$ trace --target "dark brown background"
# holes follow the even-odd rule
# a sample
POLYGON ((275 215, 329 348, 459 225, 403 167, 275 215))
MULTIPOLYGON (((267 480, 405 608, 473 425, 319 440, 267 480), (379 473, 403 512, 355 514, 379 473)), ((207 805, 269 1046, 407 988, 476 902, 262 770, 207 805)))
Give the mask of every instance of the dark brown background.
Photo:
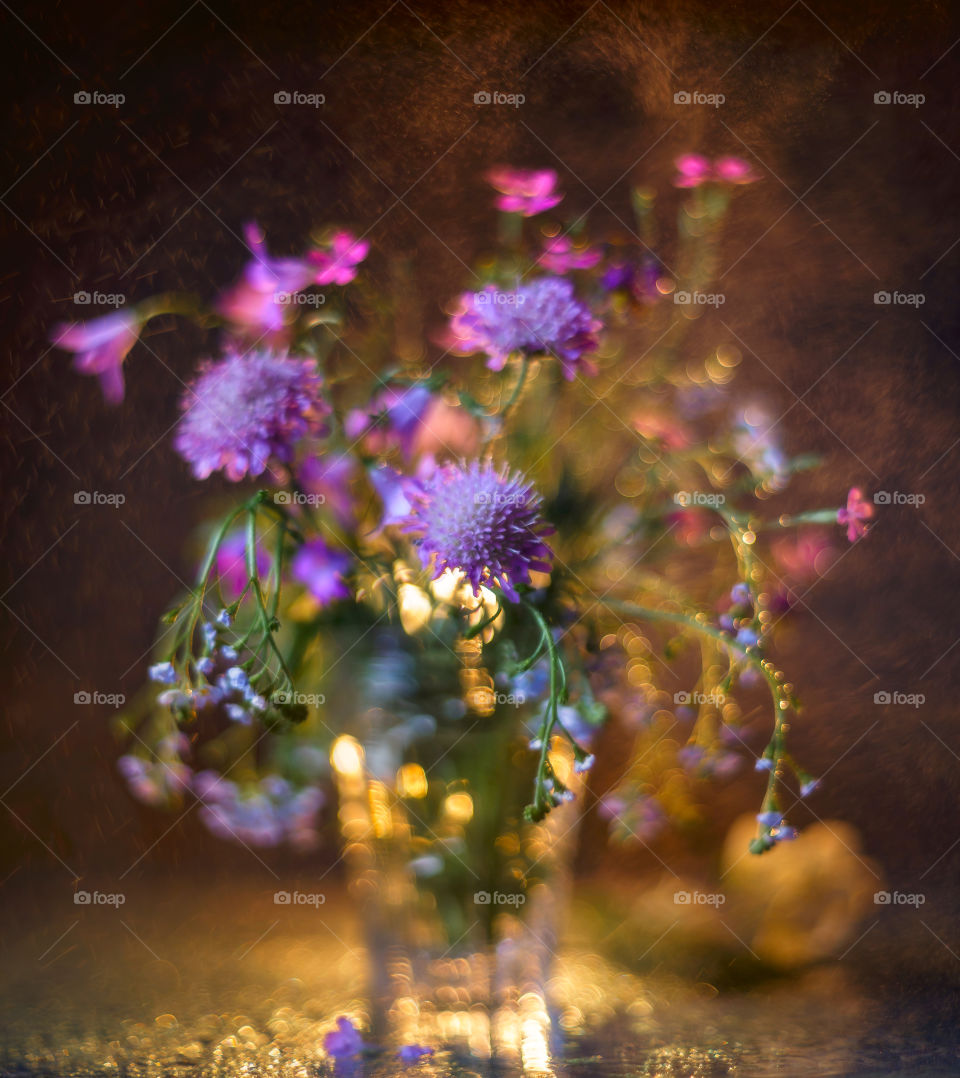
MULTIPOLYGON (((739 339, 746 358, 739 385, 766 388, 789 448, 820 451, 827 466, 797 489, 812 505, 836 502, 849 486, 925 493, 926 505, 884 510, 871 536, 810 592, 782 653, 808 704, 796 747, 815 773, 833 769, 814 810, 853 821, 893 887, 929 893, 926 917, 953 950, 960 950, 954 917, 960 868, 957 700, 958 472, 958 317, 955 297, 960 231, 957 47, 960 20, 947 4, 737 3, 383 3, 251 5, 159 0, 151 5, 70 5, 5 13, 3 83, 12 125, 3 145, 0 298, 6 318, 3 397, 4 685, 0 742, 0 820, 0 872, 12 882, 49 869, 62 880, 127 866, 171 824, 134 804, 119 782, 106 709, 73 705, 77 689, 132 693, 141 684, 158 613, 191 568, 185 541, 210 492, 190 479, 168 444, 180 389, 203 342, 197 331, 157 334, 129 362, 127 402, 115 411, 44 342, 51 322, 77 317, 74 290, 124 291, 134 300, 168 287, 214 291, 241 263, 240 224, 253 216, 266 227, 273 249, 293 251, 311 227, 335 219, 365 232, 383 255, 413 253, 429 321, 461 280, 492 219, 481 171, 495 161, 559 169, 568 209, 592 210, 598 232, 629 219, 628 180, 668 185, 676 152, 741 153, 766 176, 737 206, 728 242, 718 338, 739 339), (123 509, 75 506, 75 490, 122 491, 123 509), (920 709, 875 707, 877 689, 926 694, 920 709), (325 93, 322 110, 273 104, 279 89, 325 93), (877 307, 872 294, 879 290, 925 293, 924 307, 877 307), (119 110, 73 104, 78 89, 125 93, 119 110), (719 110, 673 104, 680 89, 726 94, 719 110), (521 109, 473 104, 481 88, 526 95, 521 109), (925 93, 922 108, 873 104, 878 89, 925 93)), ((191 815, 157 844, 137 871, 166 871, 186 862, 209 873, 258 870, 247 853, 211 840, 191 815)), ((756 799, 751 781, 724 805, 718 827, 756 799)), ((593 838, 582 864, 602 866, 593 838)))

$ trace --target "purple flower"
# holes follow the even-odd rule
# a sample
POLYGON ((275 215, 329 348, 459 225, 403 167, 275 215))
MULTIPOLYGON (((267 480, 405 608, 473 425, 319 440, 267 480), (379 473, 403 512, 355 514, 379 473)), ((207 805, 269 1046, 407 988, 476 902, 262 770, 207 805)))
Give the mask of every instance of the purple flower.
POLYGON ((263 473, 271 457, 287 464, 292 458, 295 445, 301 438, 322 432, 324 418, 330 408, 320 396, 322 381, 312 360, 281 356, 264 350, 246 354, 232 353, 222 360, 202 365, 200 374, 182 400, 183 415, 175 437, 175 448, 190 464, 195 477, 202 480, 220 468, 233 481, 263 473))
POLYGON ((608 266, 601 279, 600 285, 604 292, 623 294, 639 303, 660 299, 662 295, 656 286, 662 271, 658 262, 651 258, 645 258, 639 263, 631 261, 614 263, 608 266))
POLYGON ((314 275, 314 282, 319 285, 332 284, 344 285, 350 283, 357 275, 356 266, 365 259, 369 251, 369 242, 356 239, 349 231, 341 230, 333 234, 328 250, 311 252, 308 256, 314 275))
POLYGON ((264 334, 281 332, 295 315, 295 309, 290 302, 290 297, 314 282, 316 270, 307 260, 299 258, 275 258, 267 251, 263 231, 254 223, 248 223, 243 230, 252 257, 245 268, 241 279, 220 298, 217 309, 228 321, 259 338, 264 334))
POLYGON ((339 522, 348 527, 354 520, 354 505, 350 490, 350 483, 356 468, 355 459, 346 453, 331 454, 312 456, 305 459, 299 469, 299 478, 306 494, 322 499, 322 503, 330 509, 339 522))
POLYGON ((434 1050, 431 1048, 415 1044, 403 1045, 397 1052, 397 1056, 403 1063, 408 1065, 416 1063, 422 1058, 432 1055, 434 1050))
POLYGON ((774 760, 768 757, 759 757, 755 763, 755 770, 759 772, 764 771, 772 771, 774 767, 774 760))
POLYGON ((334 550, 320 537, 309 540, 298 550, 291 563, 291 571, 294 578, 306 587, 309 593, 321 604, 326 604, 335 600, 351 598, 351 592, 344 578, 351 565, 351 557, 347 552, 334 550))
POLYGON ((500 193, 495 203, 498 209, 507 212, 519 213, 527 218, 556 206, 564 196, 555 192, 557 173, 552 170, 525 170, 501 167, 488 171, 486 180, 500 193))
POLYGON ((324 1047, 327 1053, 337 1059, 344 1059, 352 1057, 360 1053, 364 1047, 362 1036, 352 1022, 344 1016, 340 1016, 337 1020, 338 1029, 327 1033, 324 1038, 324 1047))
POLYGON ((478 596, 481 584, 497 586, 512 600, 517 601, 516 584, 529 582, 531 571, 550 572, 552 552, 540 537, 554 530, 541 519, 539 497, 519 474, 496 469, 492 463, 475 461, 463 466, 445 465, 422 484, 422 490, 412 494, 413 508, 404 530, 418 535, 421 553, 434 560, 435 577, 439 577, 447 569, 462 571, 478 596))
POLYGON ((782 814, 776 811, 766 811, 758 814, 756 818, 759 823, 765 828, 772 829, 780 827, 783 821, 782 814))
POLYGON ((573 269, 584 269, 591 268, 599 262, 602 253, 598 250, 587 247, 575 248, 567 236, 561 235, 545 239, 542 253, 536 262, 551 273, 562 275, 573 269))
POLYGON ((416 480, 411 479, 386 465, 370 468, 368 474, 372 484, 383 505, 383 512, 380 526, 384 527, 405 523, 412 510, 411 497, 414 491, 419 485, 416 480))
POLYGON ((278 775, 269 774, 243 788, 213 771, 203 771, 193 778, 193 791, 202 804, 199 814, 208 830, 217 837, 253 846, 274 847, 285 841, 300 849, 308 849, 316 844, 315 817, 324 800, 322 792, 312 785, 297 790, 278 775))
POLYGON ((85 323, 61 324, 53 330, 51 337, 53 343, 63 349, 75 353, 74 367, 82 373, 96 375, 100 381, 105 400, 115 405, 124 398, 124 381, 121 366, 138 337, 143 324, 136 312, 132 310, 115 312, 85 323))
MULTIPOLYGON (((221 593, 227 602, 232 602, 239 598, 248 583, 248 577, 246 565, 246 536, 244 530, 239 529, 230 533, 219 546, 215 562, 221 593)), ((266 576, 270 568, 271 563, 269 555, 262 548, 258 540, 256 557, 258 574, 262 578, 266 576)))
POLYGON ((370 453, 381 454, 397 447, 408 460, 412 456, 426 416, 434 399, 433 394, 423 384, 404 387, 388 387, 374 397, 367 408, 355 410, 348 414, 343 428, 350 439, 365 439, 365 447, 370 453))
POLYGON ((459 309, 451 320, 450 329, 455 342, 454 347, 464 355, 483 351, 488 356, 487 367, 501 371, 511 354, 552 354, 560 361, 565 379, 573 380, 579 362, 585 373, 594 373, 594 366, 582 357, 598 347, 596 335, 602 324, 593 318, 588 307, 576 298, 572 283, 565 279, 547 276, 517 287, 513 292, 500 292, 492 285, 479 292, 462 294, 459 309))
POLYGON ((837 516, 838 523, 847 525, 847 538, 852 543, 866 535, 868 529, 865 522, 873 517, 875 507, 864 498, 861 489, 853 486, 848 494, 846 507, 839 510, 837 516))
POLYGON ((813 778, 807 778, 800 784, 800 796, 806 798, 820 787, 820 780, 813 778))

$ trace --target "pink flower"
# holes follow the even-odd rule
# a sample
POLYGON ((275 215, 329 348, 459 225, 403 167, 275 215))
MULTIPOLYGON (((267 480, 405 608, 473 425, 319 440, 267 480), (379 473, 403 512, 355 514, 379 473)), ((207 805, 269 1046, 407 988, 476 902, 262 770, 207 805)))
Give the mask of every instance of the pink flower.
POLYGON ((526 217, 533 216, 557 205, 564 197, 554 191, 557 180, 557 173, 552 170, 523 170, 506 167, 499 167, 488 172, 486 179, 500 194, 495 203, 498 209, 507 212, 519 213, 526 217))
POLYGON ((574 247, 569 238, 564 235, 545 239, 543 252, 538 259, 538 264, 543 266, 552 273, 563 274, 573 269, 586 269, 595 266, 601 258, 601 252, 596 249, 574 247))
POLYGON ((754 182, 760 178, 747 161, 733 156, 725 156, 717 158, 712 162, 706 157, 698 154, 684 154, 675 159, 677 174, 673 181, 675 186, 681 188, 694 188, 711 181, 721 183, 740 185, 754 182))
POLYGON ((366 258, 370 247, 369 242, 357 239, 348 231, 342 230, 334 233, 328 250, 310 252, 308 258, 313 268, 315 284, 321 285, 330 284, 344 285, 353 281, 357 274, 356 266, 366 258))
POLYGON ((133 310, 115 312, 85 323, 62 324, 54 329, 51 338, 54 344, 75 354, 74 365, 81 373, 98 375, 105 400, 113 404, 119 403, 124 395, 123 362, 139 335, 142 322, 133 310))
POLYGON ((866 521, 872 518, 874 514, 874 506, 864 498, 860 488, 854 487, 849 490, 846 507, 839 510, 837 516, 837 523, 847 525, 847 538, 852 543, 863 537, 867 531, 866 521))

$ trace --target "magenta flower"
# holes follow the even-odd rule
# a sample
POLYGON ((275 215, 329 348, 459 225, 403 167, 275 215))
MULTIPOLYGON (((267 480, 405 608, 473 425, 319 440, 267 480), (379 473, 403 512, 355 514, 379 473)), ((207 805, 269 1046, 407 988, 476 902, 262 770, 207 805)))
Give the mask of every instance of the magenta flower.
MULTIPOLYGON (((246 537, 243 529, 238 529, 227 536, 218 548, 215 562, 221 594, 228 604, 240 597, 248 582, 246 563, 246 537)), ((258 541, 256 557, 258 573, 261 579, 267 576, 271 564, 269 555, 263 550, 258 541)))
POLYGON ((308 256, 314 274, 313 281, 319 285, 331 284, 344 285, 354 280, 357 274, 357 265, 365 259, 369 251, 370 246, 369 242, 356 239, 349 231, 341 230, 332 235, 329 250, 312 251, 308 256))
POLYGON ((324 1038, 324 1047, 327 1053, 337 1059, 346 1059, 354 1056, 363 1051, 364 1043, 361 1034, 351 1021, 343 1015, 337 1018, 338 1029, 327 1033, 324 1038))
POLYGON ((557 205, 564 197, 554 191, 557 180, 557 173, 552 170, 523 170, 506 167, 501 167, 488 171, 486 179, 500 194, 495 203, 498 209, 507 212, 519 213, 526 217, 533 216, 557 205))
POLYGON ((579 364, 585 373, 594 373, 595 368, 583 355, 598 348, 597 335, 602 323, 593 318, 589 308, 576 297, 571 281, 550 276, 537 279, 510 292, 500 292, 492 285, 480 292, 463 294, 457 311, 449 323, 456 350, 465 355, 480 352, 488 355, 487 366, 493 370, 501 370, 511 354, 552 354, 560 361, 564 378, 572 380, 579 364))
POLYGON ((519 474, 496 469, 492 463, 474 461, 467 465, 441 467, 415 491, 408 492, 413 508, 403 530, 417 536, 421 554, 433 561, 435 579, 448 569, 462 571, 478 596, 481 584, 500 588, 511 600, 518 600, 517 584, 529 583, 531 571, 550 572, 552 552, 541 538, 554 530, 544 522, 540 513, 541 499, 519 474))
POLYGON ((175 448, 190 464, 195 477, 202 480, 221 468, 232 481, 261 474, 272 457, 287 464, 293 457, 294 447, 301 438, 321 433, 329 407, 320 395, 322 383, 313 360, 281 356, 266 350, 241 355, 236 353, 201 367, 200 375, 183 396, 181 404, 184 411, 175 436, 175 448))
POLYGON ((696 154, 685 154, 675 159, 677 175, 674 179, 674 185, 680 188, 694 188, 711 181, 735 185, 749 184, 760 178, 749 163, 740 158, 729 156, 720 157, 711 162, 707 157, 696 154))
POLYGON ((315 270, 307 260, 295 258, 274 258, 267 250, 263 233, 255 223, 248 223, 243 230, 252 257, 245 268, 241 280, 223 295, 217 305, 218 310, 230 323, 258 337, 281 332, 295 315, 296 309, 290 301, 291 297, 314 282, 315 270))
POLYGON ((351 592, 344 578, 351 565, 351 557, 347 552, 334 550, 320 537, 309 540, 298 550, 291 563, 291 572, 294 579, 303 584, 317 602, 324 605, 335 600, 351 598, 351 592))
POLYGON ((602 253, 598 250, 587 247, 576 248, 567 237, 561 235, 545 239, 542 252, 537 262, 551 273, 562 275, 573 269, 590 269, 599 262, 602 253))
POLYGON ((122 365, 127 355, 138 338, 142 324, 135 310, 114 312, 88 322, 63 324, 54 329, 51 338, 54 344, 75 354, 74 367, 81 372, 99 377, 105 400, 112 404, 120 403, 124 396, 124 384, 122 365))
POLYGON ((867 532, 867 526, 865 522, 874 516, 874 506, 864 498, 860 488, 854 487, 849 490, 846 507, 839 510, 837 514, 837 523, 847 525, 847 538, 852 543, 863 537, 867 532))

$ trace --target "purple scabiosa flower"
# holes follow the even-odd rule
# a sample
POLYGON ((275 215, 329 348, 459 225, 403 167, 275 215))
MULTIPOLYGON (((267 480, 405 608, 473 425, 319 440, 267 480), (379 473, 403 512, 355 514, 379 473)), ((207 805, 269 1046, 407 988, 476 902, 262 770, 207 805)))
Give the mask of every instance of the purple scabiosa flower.
POLYGON ((409 1065, 417 1063, 422 1058, 433 1055, 434 1049, 416 1044, 403 1045, 397 1052, 397 1056, 404 1064, 409 1065))
POLYGON ((502 370, 511 354, 552 354, 560 361, 564 377, 572 381, 579 364, 585 373, 594 373, 594 366, 583 358, 586 353, 596 350, 598 344, 596 335, 602 324, 593 318, 589 308, 576 297, 572 283, 565 279, 547 276, 519 286, 513 292, 500 292, 492 285, 479 292, 462 294, 459 308, 449 323, 455 349, 465 355, 483 351, 488 356, 487 365, 491 370, 502 370))
POLYGON ((317 602, 324 604, 340 599, 351 598, 351 592, 344 578, 351 565, 351 557, 347 552, 334 550, 320 537, 309 540, 298 550, 291 563, 291 572, 295 580, 303 584, 317 602))
POLYGON ((120 403, 124 396, 124 384, 122 365, 127 355, 138 338, 143 322, 134 310, 114 312, 84 323, 61 324, 54 329, 51 335, 52 344, 74 353, 74 367, 82 373, 96 375, 100 381, 105 400, 112 404, 120 403))
POLYGON ((491 462, 472 462, 461 466, 447 465, 440 468, 411 497, 413 509, 403 530, 419 536, 418 545, 423 555, 433 560, 435 579, 448 569, 462 571, 478 596, 481 584, 499 587, 511 600, 518 600, 516 585, 529 582, 531 571, 550 572, 552 552, 541 538, 554 530, 540 516, 541 500, 519 474, 497 469, 491 462))
POLYGON ((232 481, 261 474, 272 457, 287 464, 293 457, 294 446, 301 438, 322 432, 324 418, 330 409, 320 394, 322 382, 313 360, 280 355, 267 351, 255 351, 244 355, 234 352, 224 359, 202 366, 198 377, 182 399, 183 414, 175 438, 175 448, 191 466, 195 477, 202 480, 221 468, 232 481))
POLYGON ((357 239, 349 231, 341 230, 333 233, 328 250, 313 251, 307 256, 312 266, 314 283, 321 285, 330 284, 345 285, 354 280, 357 274, 357 265, 365 259, 369 251, 370 246, 369 242, 357 239))
POLYGON ((839 510, 837 514, 837 523, 847 525, 847 538, 852 543, 866 535, 868 529, 866 522, 874 516, 874 506, 866 500, 860 488, 852 487, 848 494, 846 507, 839 510))
POLYGON ((557 173, 552 170, 525 170, 506 167, 491 169, 485 179, 500 193, 495 203, 497 208, 506 212, 518 213, 526 217, 538 214, 557 205, 564 196, 555 192, 557 173))
POLYGON ((601 254, 599 250, 586 247, 575 247, 567 236, 559 235, 544 240, 543 251, 536 262, 551 273, 561 275, 575 269, 588 269, 600 262, 601 254))
POLYGON ((324 1050, 336 1059, 345 1059, 350 1058, 360 1053, 364 1047, 362 1036, 359 1031, 350 1019, 341 1015, 337 1020, 337 1030, 328 1032, 324 1038, 324 1050))

